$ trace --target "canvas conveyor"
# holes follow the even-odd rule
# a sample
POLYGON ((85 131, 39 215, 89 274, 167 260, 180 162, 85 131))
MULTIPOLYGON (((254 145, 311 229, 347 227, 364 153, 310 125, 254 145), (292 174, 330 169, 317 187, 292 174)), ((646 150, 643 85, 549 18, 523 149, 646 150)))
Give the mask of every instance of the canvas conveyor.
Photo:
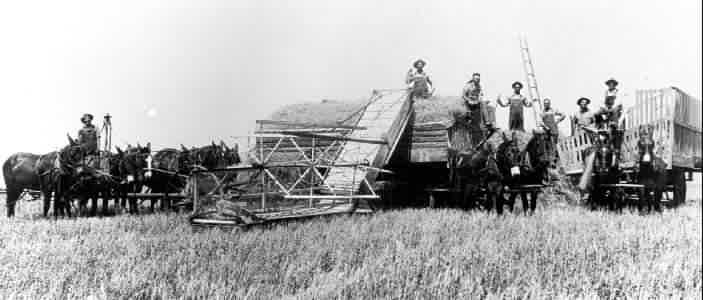
MULTIPOLYGON (((254 170, 262 174, 262 186, 266 186, 266 180, 274 181, 279 191, 270 191, 263 188, 260 209, 247 209, 233 201, 219 201, 218 208, 204 211, 197 211, 189 219, 192 225, 209 227, 213 226, 246 227, 307 218, 352 213, 368 213, 372 210, 358 207, 358 200, 375 201, 380 197, 373 192, 373 185, 379 173, 384 172, 383 168, 388 162, 409 122, 412 112, 412 100, 405 89, 374 91, 369 101, 349 118, 357 118, 358 122, 341 135, 327 134, 323 128, 306 126, 302 129, 268 130, 260 130, 258 138, 271 137, 271 133, 278 134, 275 139, 269 141, 268 155, 263 149, 264 141, 257 142, 259 155, 255 164, 229 168, 234 171, 254 170), (314 190, 299 189, 295 186, 300 180, 290 185, 278 181, 268 168, 299 167, 301 161, 274 162, 268 161, 276 151, 293 146, 298 150, 310 168, 309 175, 318 179, 314 190), (338 152, 332 158, 322 159, 316 156, 315 144, 327 140, 338 144, 338 152), (268 208, 266 204, 266 195, 272 193, 283 194, 283 199, 299 203, 289 207, 268 208), (300 142, 303 137, 312 142, 309 152, 300 142), (324 176, 315 169, 319 167, 328 169, 324 176)), ((261 123, 283 123, 276 121, 261 121, 261 123)))
POLYGON ((412 109, 412 102, 406 90, 376 92, 375 97, 365 108, 357 126, 367 128, 363 130, 355 130, 349 135, 353 140, 346 141, 344 146, 335 164, 354 163, 360 163, 365 162, 373 168, 356 167, 350 168, 332 167, 329 171, 325 183, 333 194, 344 193, 357 193, 362 187, 360 178, 366 178, 370 184, 375 181, 378 172, 374 168, 381 168, 387 164, 397 145, 408 123, 412 109), (359 142, 363 140, 380 141, 380 143, 359 142))

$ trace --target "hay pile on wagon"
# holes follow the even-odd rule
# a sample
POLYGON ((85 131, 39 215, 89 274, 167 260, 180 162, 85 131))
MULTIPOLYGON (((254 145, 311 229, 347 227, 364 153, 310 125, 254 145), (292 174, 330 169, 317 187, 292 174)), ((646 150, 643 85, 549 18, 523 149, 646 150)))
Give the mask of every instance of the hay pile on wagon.
MULTIPOLYGON (((446 160, 447 137, 446 128, 453 125, 456 112, 463 112, 465 108, 457 95, 416 100, 413 105, 414 111, 414 117, 406 133, 407 137, 399 143, 399 151, 407 150, 403 155, 412 162, 440 162, 446 160)), ((271 120, 301 123, 331 124, 356 125, 361 115, 357 113, 366 105, 366 100, 347 101, 333 100, 324 100, 317 102, 309 102, 289 105, 282 107, 270 116, 271 120)), ((503 132, 511 140, 514 132, 499 129, 488 141, 495 149, 503 142, 503 132)), ((532 135, 524 132, 515 132, 515 136, 521 149, 525 148, 532 135)), ((291 154, 278 155, 272 159, 279 160, 291 159, 291 154)))

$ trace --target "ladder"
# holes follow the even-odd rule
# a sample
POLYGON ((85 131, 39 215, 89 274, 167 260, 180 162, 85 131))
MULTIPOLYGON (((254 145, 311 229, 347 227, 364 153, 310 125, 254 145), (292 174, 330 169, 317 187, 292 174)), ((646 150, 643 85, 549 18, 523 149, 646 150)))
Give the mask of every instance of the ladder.
POLYGON ((530 53, 528 47, 527 41, 525 37, 520 37, 520 42, 521 56, 523 67, 525 73, 527 86, 530 98, 530 100, 536 99, 537 101, 533 102, 533 109, 534 119, 537 127, 541 123, 539 116, 542 109, 542 100, 540 96, 538 88, 535 74, 530 53))

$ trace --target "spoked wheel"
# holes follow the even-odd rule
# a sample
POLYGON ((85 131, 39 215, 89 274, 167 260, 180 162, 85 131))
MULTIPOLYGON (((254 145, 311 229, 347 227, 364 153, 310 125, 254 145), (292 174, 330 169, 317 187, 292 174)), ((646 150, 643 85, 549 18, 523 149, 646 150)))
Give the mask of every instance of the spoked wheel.
POLYGON ((685 203, 686 197, 686 183, 685 172, 681 170, 677 169, 672 169, 668 175, 670 179, 669 183, 663 191, 662 200, 663 200, 662 205, 669 208, 675 207, 685 203))
POLYGON ((685 175, 683 171, 674 169, 676 170, 672 170, 673 192, 673 201, 672 206, 678 206, 684 204, 686 199, 686 184, 685 175))

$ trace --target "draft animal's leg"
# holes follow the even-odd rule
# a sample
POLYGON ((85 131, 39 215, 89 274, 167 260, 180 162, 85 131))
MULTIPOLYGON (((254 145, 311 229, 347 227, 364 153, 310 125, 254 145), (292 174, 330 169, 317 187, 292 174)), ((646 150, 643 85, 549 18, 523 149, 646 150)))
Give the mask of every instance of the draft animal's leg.
POLYGON ((500 215, 504 214, 503 213, 503 201, 501 201, 502 195, 502 194, 498 189, 494 187, 490 192, 490 196, 491 196, 495 206, 496 206, 497 212, 500 215))
POLYGON ((51 205, 51 190, 44 188, 42 188, 42 192, 43 210, 43 217, 46 218, 48 217, 48 213, 50 209, 51 205))
POLYGON ((475 207, 474 202, 475 204, 475 200, 474 198, 476 194, 475 191, 476 187, 475 185, 471 183, 467 183, 464 190, 464 195, 462 203, 462 208, 467 209, 472 209, 475 207))
POLYGON ((6 202, 6 207, 7 217, 9 218, 15 216, 15 209, 16 203, 20 196, 22 191, 18 189, 10 187, 7 187, 6 202))
POLYGON ((90 213, 89 213, 91 217, 93 217, 97 215, 98 205, 98 195, 96 192, 92 191, 91 190, 90 197, 89 195, 91 204, 90 213))
POLYGON ((514 206, 515 205, 517 196, 518 196, 517 193, 513 192, 509 192, 509 203, 511 212, 513 212, 514 206))
POLYGON ((535 214, 534 213, 536 210, 536 206, 537 202, 538 192, 534 191, 532 192, 531 193, 531 199, 530 208, 531 214, 535 214))

